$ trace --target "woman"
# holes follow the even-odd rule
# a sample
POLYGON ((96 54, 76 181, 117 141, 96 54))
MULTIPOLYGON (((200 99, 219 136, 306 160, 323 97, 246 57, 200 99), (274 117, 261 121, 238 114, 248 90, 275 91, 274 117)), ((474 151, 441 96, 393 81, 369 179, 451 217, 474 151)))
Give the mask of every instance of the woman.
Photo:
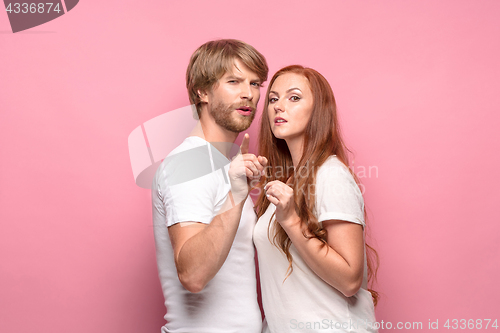
POLYGON ((283 68, 275 74, 269 84, 259 135, 259 155, 267 157, 266 180, 257 203, 257 214, 259 218, 254 231, 254 242, 257 248, 264 310, 268 326, 265 332, 377 332, 373 305, 377 298, 377 293, 368 291, 367 282, 371 272, 367 264, 364 239, 365 215, 363 198, 355 176, 348 167, 347 150, 341 137, 333 92, 325 78, 315 70, 295 65, 283 68))

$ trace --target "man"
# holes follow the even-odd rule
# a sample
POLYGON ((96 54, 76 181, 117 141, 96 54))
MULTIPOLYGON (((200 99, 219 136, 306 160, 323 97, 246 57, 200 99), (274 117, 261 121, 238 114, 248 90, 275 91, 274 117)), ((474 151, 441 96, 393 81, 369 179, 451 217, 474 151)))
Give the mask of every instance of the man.
POLYGON ((267 80, 268 68, 265 58, 250 45, 236 40, 216 40, 202 45, 192 56, 187 70, 186 81, 191 103, 195 105, 199 121, 197 128, 184 142, 170 153, 157 170, 152 189, 154 227, 158 270, 165 298, 167 324, 162 327, 162 332, 250 332, 261 333, 261 316, 257 302, 256 281, 252 235, 256 219, 251 200, 248 196, 249 182, 260 177, 267 163, 265 158, 248 154, 248 133, 244 137, 240 155, 231 162, 230 150, 239 133, 249 127, 254 117, 262 83, 267 80))

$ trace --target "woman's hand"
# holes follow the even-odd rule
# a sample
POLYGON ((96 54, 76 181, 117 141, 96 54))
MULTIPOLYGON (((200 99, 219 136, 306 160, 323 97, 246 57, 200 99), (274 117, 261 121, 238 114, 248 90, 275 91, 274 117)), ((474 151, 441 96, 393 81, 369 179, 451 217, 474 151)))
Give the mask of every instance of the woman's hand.
POLYGON ((292 187, 280 181, 276 180, 270 182, 265 185, 264 190, 266 191, 266 195, 269 201, 276 206, 276 219, 286 232, 289 228, 300 227, 300 219, 295 210, 294 192, 292 187))

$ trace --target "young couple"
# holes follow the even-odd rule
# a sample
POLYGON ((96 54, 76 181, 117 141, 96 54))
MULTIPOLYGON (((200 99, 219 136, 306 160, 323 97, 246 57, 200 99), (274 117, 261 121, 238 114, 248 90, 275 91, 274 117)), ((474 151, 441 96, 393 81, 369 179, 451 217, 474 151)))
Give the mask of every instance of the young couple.
POLYGON ((296 66, 288 66, 278 71, 268 84, 259 132, 259 157, 248 152, 249 135, 244 136, 240 154, 232 159, 231 148, 239 133, 247 129, 254 118, 262 84, 267 80, 268 68, 265 58, 250 45, 236 40, 216 40, 202 45, 191 57, 186 76, 190 102, 196 106, 199 123, 193 133, 166 158, 157 171, 152 190, 154 228, 158 269, 165 298, 167 324, 162 327, 162 332, 245 333, 273 332, 377 332, 370 324, 375 322, 374 311, 375 292, 371 293, 366 286, 371 270, 367 262, 364 235, 365 219, 364 202, 355 176, 348 167, 348 157, 340 132, 333 92, 326 79, 313 69, 296 66), (257 250, 265 322, 263 326, 257 299, 254 245, 257 250), (253 185, 261 190, 255 207, 248 195, 253 185))

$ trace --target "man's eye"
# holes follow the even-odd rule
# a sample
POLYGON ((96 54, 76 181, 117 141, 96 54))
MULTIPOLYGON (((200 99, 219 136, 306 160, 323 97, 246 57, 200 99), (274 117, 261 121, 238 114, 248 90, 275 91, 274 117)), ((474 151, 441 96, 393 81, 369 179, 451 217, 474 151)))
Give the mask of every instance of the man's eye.
POLYGON ((259 82, 254 82, 251 84, 255 87, 260 87, 261 86, 259 82))

